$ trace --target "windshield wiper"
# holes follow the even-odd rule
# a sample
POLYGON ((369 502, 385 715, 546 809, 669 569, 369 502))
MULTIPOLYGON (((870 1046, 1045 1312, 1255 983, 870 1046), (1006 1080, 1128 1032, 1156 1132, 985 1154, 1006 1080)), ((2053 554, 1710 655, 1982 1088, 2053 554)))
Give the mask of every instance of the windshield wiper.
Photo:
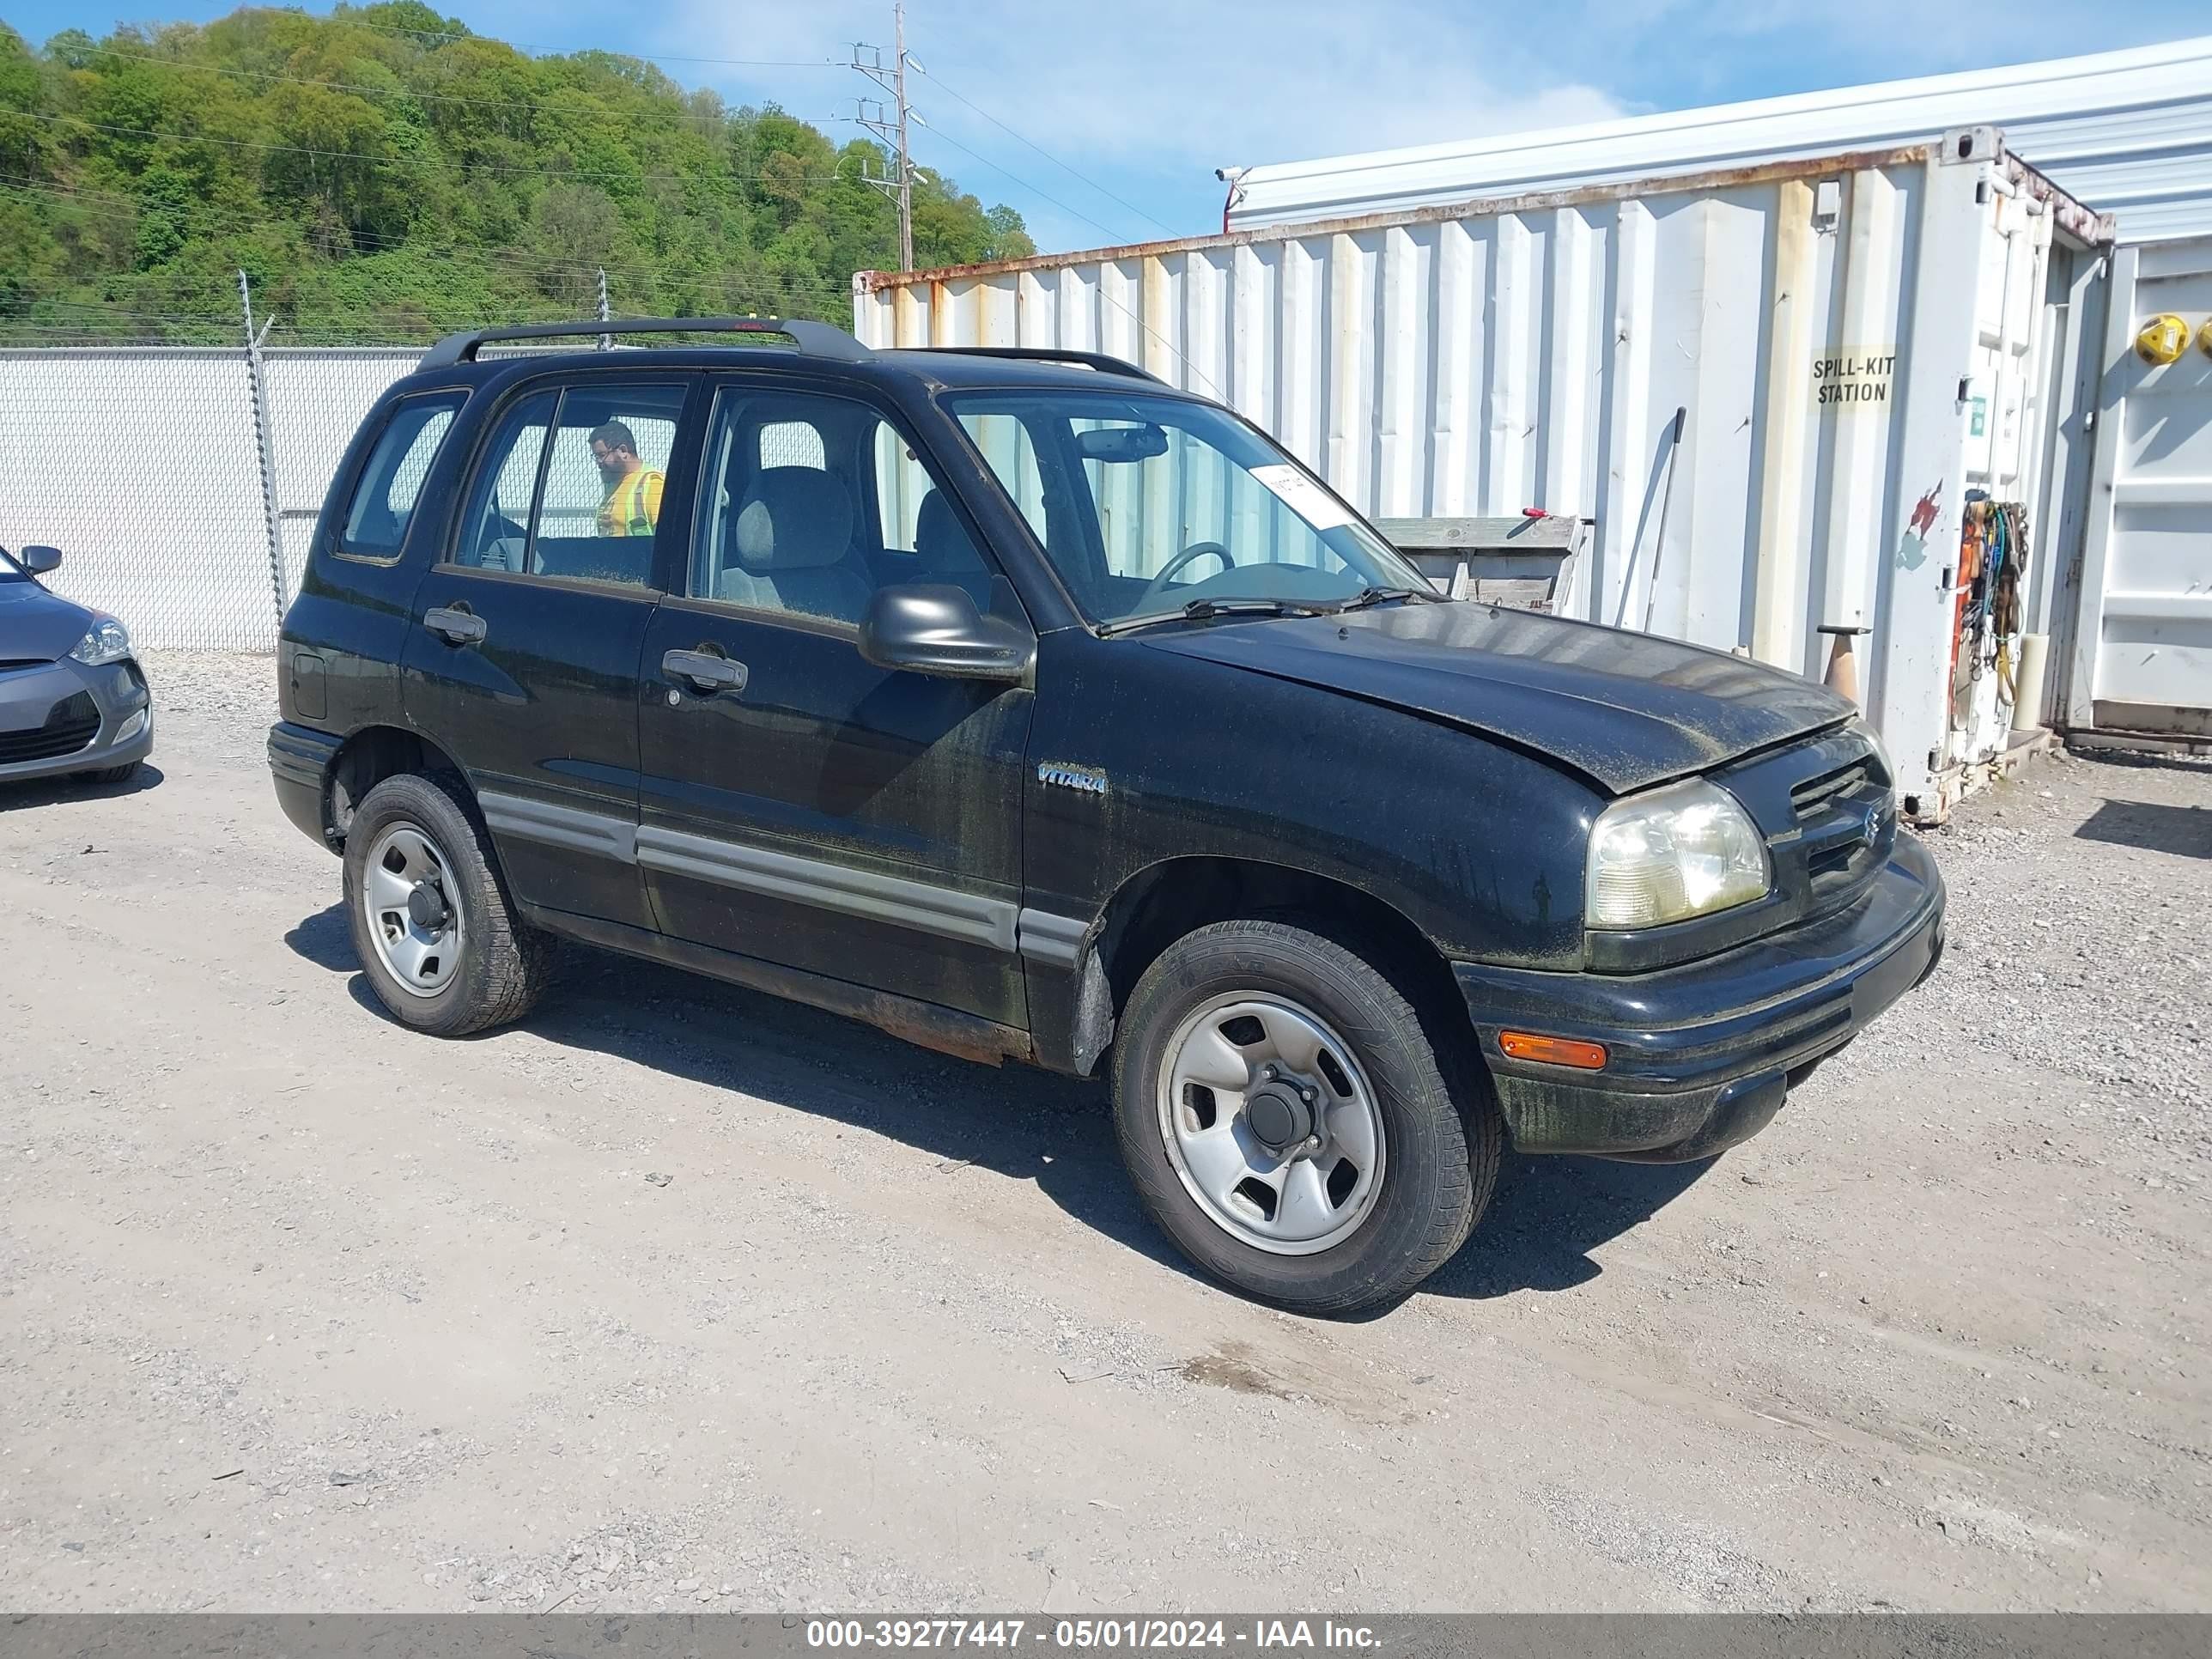
POLYGON ((1192 599, 1176 611, 1155 612, 1116 619, 1098 625, 1095 633, 1102 638, 1139 628, 1179 620, 1203 620, 1223 616, 1289 616, 1310 617, 1331 614, 1334 607, 1289 599, 1261 598, 1200 599, 1192 599))
POLYGON ((1401 586, 1367 586, 1334 607, 1337 611, 1346 611, 1364 608, 1389 600, 1416 599, 1430 602, 1449 602, 1447 596, 1425 589, 1401 586))

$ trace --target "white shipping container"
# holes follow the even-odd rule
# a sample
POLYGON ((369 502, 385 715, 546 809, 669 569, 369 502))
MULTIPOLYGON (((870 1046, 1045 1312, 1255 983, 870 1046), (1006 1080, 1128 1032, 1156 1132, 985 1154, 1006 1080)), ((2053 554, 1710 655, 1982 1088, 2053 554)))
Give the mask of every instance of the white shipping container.
POLYGON ((2212 234, 2212 35, 2147 46, 1627 118, 1595 124, 1223 170, 1231 185, 1224 228, 1282 228, 1290 222, 1712 169, 1911 143, 1928 134, 1978 124, 2000 128, 2007 143, 2073 195, 2114 215, 2119 239, 2131 243, 2212 234))
MULTIPOLYGON (((1370 518, 1450 520, 1517 515, 1528 507, 1595 520, 1587 553, 1564 573, 1558 608, 1585 619, 1638 626, 1821 676, 1838 638, 1871 630, 1856 652, 1865 703, 1891 746, 1911 811, 1941 817, 1970 773, 2004 741, 2009 700, 1977 684, 1954 732, 1951 681, 1960 528, 1969 489, 2023 503, 2040 525, 2052 365, 2075 360, 2074 258, 2110 240, 2111 222, 2080 206, 1977 127, 1905 148, 933 272, 855 276, 855 331, 876 347, 986 345, 1103 350, 1233 406, 1269 431, 1370 518)), ((1222 506, 1190 493, 1139 509, 1162 541, 1204 539, 1222 506)))
POLYGON ((2100 405, 2087 489, 2078 602, 2059 604, 2051 671, 2062 689, 2054 703, 2069 726, 2197 738, 2212 737, 2212 239, 2119 250, 2113 259, 2107 322, 2094 362, 2100 405), (2136 349, 2138 332, 2160 317, 2179 319, 2188 343, 2174 362, 2154 363, 2136 349))

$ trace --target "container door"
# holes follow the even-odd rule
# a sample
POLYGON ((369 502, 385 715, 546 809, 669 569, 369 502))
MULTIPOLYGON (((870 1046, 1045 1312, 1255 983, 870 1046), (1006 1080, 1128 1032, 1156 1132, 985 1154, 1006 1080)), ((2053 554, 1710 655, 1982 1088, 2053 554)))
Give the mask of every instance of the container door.
POLYGON ((2053 225, 2051 215, 2021 196, 1996 195, 1987 207, 1990 230, 1981 239, 1969 380, 1964 401, 1963 465, 1968 495, 1955 549, 1955 586, 1949 657, 1947 764, 1972 764, 1994 759, 2009 742, 2025 607, 2040 565, 2056 551, 2047 544, 2052 526, 2036 521, 2040 467, 2045 459, 2050 381, 2045 356, 2052 343, 2049 273, 2053 225))
POLYGON ((2067 687, 2066 712, 2069 725, 2178 737, 2212 736, 2212 238, 2119 251, 2116 254, 2089 521, 2084 545, 2081 611, 2067 687), (2179 356, 2137 349, 2144 329, 2167 316, 2179 319, 2179 356))

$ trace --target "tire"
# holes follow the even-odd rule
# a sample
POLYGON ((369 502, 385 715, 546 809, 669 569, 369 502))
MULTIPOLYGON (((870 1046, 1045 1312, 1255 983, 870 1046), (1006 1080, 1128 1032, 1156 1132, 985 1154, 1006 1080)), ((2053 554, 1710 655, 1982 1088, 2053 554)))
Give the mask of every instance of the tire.
POLYGON ((1346 945, 1282 921, 1244 920, 1211 925, 1183 936, 1147 969, 1130 997, 1117 1033, 1112 1093, 1121 1150, 1141 1201, 1152 1218, 1199 1268, 1242 1293, 1297 1313, 1341 1316, 1395 1305, 1458 1250, 1491 1198, 1504 1152, 1500 1121, 1485 1075, 1453 1040, 1435 1038, 1414 1006, 1382 971, 1346 945), (1271 1164, 1282 1178, 1273 1207, 1262 1209, 1270 1177, 1252 1172, 1224 1198, 1200 1196, 1237 1172, 1214 1135, 1224 1128, 1249 1164, 1271 1164), (1213 1088, 1185 1074, 1205 1068, 1194 1054, 1244 1066, 1248 1087, 1233 1111, 1213 1088), (1315 1060, 1285 1060, 1271 1079, 1258 1056, 1290 1054, 1319 1033, 1315 1060), (1303 1215, 1291 1192, 1293 1178, 1304 1182, 1303 1215), (1200 1039, 1210 1030, 1230 1046, 1218 1048, 1200 1039), (1309 1108, 1288 1105, 1285 1086, 1309 1108), (1293 1176, 1301 1159, 1316 1173, 1293 1176))
POLYGON ((128 781, 137 775, 142 763, 135 762, 75 775, 82 781, 94 786, 110 786, 128 781))
MULTIPOLYGON (((555 939, 523 921, 505 886, 488 833, 470 805, 459 778, 441 775, 397 775, 377 784, 360 804, 349 826, 344 859, 344 902, 352 941, 364 972, 386 1009, 401 1024, 439 1036, 459 1036, 514 1021, 535 1006, 550 976, 555 939), (372 854, 401 885, 431 889, 428 922, 371 899, 372 854)), ((375 899, 388 902, 395 885, 379 880, 375 899)))

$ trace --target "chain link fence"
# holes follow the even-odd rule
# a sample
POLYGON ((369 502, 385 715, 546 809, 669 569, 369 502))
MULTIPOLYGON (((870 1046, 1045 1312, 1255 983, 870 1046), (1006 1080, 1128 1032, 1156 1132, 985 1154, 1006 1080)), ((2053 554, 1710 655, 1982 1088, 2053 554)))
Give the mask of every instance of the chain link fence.
POLYGON ((346 445, 376 396, 416 366, 421 349, 266 348, 260 350, 275 500, 275 547, 265 504, 251 361, 243 346, 228 349, 165 347, 55 348, 0 350, 0 548, 45 543, 62 549, 64 562, 49 581, 62 594, 117 615, 143 648, 271 650, 283 605, 295 591, 322 497, 346 445))

